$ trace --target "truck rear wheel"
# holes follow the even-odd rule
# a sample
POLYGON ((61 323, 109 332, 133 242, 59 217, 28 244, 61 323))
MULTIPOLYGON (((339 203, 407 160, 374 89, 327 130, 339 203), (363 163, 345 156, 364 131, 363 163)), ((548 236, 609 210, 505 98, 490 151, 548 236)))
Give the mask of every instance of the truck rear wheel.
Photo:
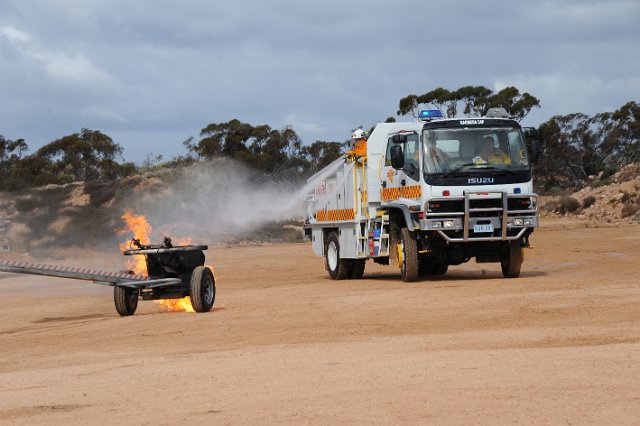
POLYGON ((448 270, 448 264, 443 262, 438 261, 432 264, 431 273, 434 275, 445 275, 448 270))
POLYGON ((414 233, 409 231, 406 227, 401 229, 399 248, 397 255, 402 258, 398 259, 400 265, 402 280, 406 282, 412 282, 416 280, 418 276, 418 265, 417 242, 414 237, 414 233))
POLYGON ((358 279, 362 278, 365 270, 365 266, 366 260, 364 259, 357 259, 352 261, 353 264, 351 273, 350 278, 353 279, 358 279))
POLYGON ((333 231, 329 233, 329 234, 325 244, 325 266, 331 278, 335 280, 342 280, 347 278, 352 274, 353 262, 349 259, 344 259, 340 258, 340 249, 338 237, 337 233, 333 231))
POLYGON ((503 276, 506 278, 515 278, 519 277, 522 263, 524 259, 524 252, 519 240, 517 241, 510 241, 508 246, 505 247, 501 255, 501 265, 503 276))
POLYGON ((134 314, 137 308, 138 302, 138 290, 131 288, 114 286, 114 300, 116 309, 119 315, 124 316, 129 316, 134 314))
POLYGON ((214 304, 216 290, 214 277, 212 271, 207 266, 197 266, 192 273, 190 281, 190 298, 193 309, 197 312, 209 312, 214 304))

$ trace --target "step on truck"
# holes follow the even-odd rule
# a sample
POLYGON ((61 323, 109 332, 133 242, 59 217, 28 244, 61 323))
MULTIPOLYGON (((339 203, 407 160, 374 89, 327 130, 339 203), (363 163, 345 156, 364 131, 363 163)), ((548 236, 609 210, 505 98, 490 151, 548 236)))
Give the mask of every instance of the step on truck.
POLYGON ((533 165, 539 157, 540 146, 535 129, 523 128, 502 109, 489 110, 486 117, 445 119, 439 110, 421 111, 416 122, 381 123, 376 125, 366 143, 366 155, 350 153, 344 155, 309 179, 311 189, 304 198, 305 233, 311 240, 314 253, 323 258, 331 279, 357 279, 363 277, 367 260, 382 264, 398 265, 403 282, 415 281, 421 276, 446 274, 450 266, 463 264, 474 258, 477 263, 500 262, 504 278, 514 278, 519 276, 531 233, 538 226, 537 199, 532 187, 533 165))

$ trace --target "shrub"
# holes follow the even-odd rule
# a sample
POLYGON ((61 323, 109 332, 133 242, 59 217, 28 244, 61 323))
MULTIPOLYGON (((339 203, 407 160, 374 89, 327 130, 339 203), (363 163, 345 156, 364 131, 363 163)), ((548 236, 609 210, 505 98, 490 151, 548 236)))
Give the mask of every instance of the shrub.
POLYGON ((621 217, 624 218, 630 217, 636 214, 640 209, 640 205, 634 204, 625 204, 622 208, 621 213, 621 217))
POLYGON ((580 203, 575 197, 571 196, 565 196, 560 199, 559 204, 558 211, 563 214, 576 212, 580 207, 580 203))
POLYGON ((630 199, 631 197, 629 193, 625 191, 622 192, 621 202, 623 203, 627 203, 630 199))
POLYGON ((594 196, 588 196, 586 197, 585 197, 582 203, 582 208, 585 209, 590 207, 595 203, 596 199, 594 196))

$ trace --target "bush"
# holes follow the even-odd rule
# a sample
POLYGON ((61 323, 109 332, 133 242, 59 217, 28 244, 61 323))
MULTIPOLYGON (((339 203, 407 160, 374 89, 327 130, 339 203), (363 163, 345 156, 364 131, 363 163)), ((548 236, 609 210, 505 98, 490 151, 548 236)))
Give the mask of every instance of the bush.
POLYGON ((548 200, 542 207, 545 211, 550 212, 558 211, 559 209, 559 202, 556 200, 551 199, 553 200, 548 200))
POLYGON ((621 202, 623 203, 627 203, 631 198, 630 194, 628 192, 624 191, 622 193, 621 202))
POLYGON ((575 197, 571 196, 565 196, 560 199, 559 204, 558 210, 560 214, 571 213, 576 212, 580 207, 580 203, 575 197))
POLYGON ((630 217, 634 215, 640 210, 640 206, 636 204, 625 204, 622 208, 621 213, 621 217, 624 218, 630 217))
POLYGON ((582 203, 582 208, 585 209, 589 208, 590 207, 595 203, 596 199, 594 196, 586 196, 582 203))

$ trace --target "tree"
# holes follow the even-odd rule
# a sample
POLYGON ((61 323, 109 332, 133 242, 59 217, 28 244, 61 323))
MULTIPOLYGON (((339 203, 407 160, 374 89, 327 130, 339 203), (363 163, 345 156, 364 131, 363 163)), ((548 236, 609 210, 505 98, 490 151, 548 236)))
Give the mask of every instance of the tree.
POLYGON ((314 173, 327 166, 341 156, 348 143, 348 142, 341 143, 339 142, 316 141, 309 146, 306 146, 301 149, 301 153, 308 163, 308 168, 309 172, 314 173))
POLYGON ((640 106, 634 102, 629 102, 614 112, 605 112, 590 116, 580 113, 555 116, 540 126, 539 131, 546 148, 538 169, 539 173, 550 179, 556 176, 565 176, 574 182, 602 172, 613 172, 620 165, 640 160, 640 106))
POLYGON ((15 189, 20 186, 20 180, 17 171, 24 152, 28 151, 29 148, 24 139, 10 140, 1 135, 0 136, 0 174, 3 178, 0 182, 0 189, 15 189))
POLYGON ((520 121, 530 112, 532 108, 541 106, 539 100, 528 93, 521 94, 515 87, 507 87, 496 93, 483 86, 465 86, 453 91, 440 87, 421 95, 410 94, 399 101, 398 115, 410 114, 417 118, 420 107, 429 107, 441 110, 445 116, 450 118, 455 117, 462 106, 465 114, 479 116, 485 115, 491 107, 502 107, 506 109, 510 116, 520 121))
POLYGON ((184 142, 188 150, 203 159, 209 159, 220 156, 225 156, 241 161, 258 170, 268 174, 284 174, 299 173, 307 167, 301 153, 301 140, 292 127, 288 126, 280 130, 274 129, 265 124, 256 126, 234 119, 224 123, 211 123, 200 132, 201 139, 196 143, 191 138, 184 142))
POLYGON ((80 133, 75 133, 56 140, 42 147, 34 155, 47 161, 51 170, 45 170, 46 173, 50 173, 60 179, 62 183, 72 180, 79 181, 88 181, 100 179, 113 179, 121 176, 122 172, 116 159, 121 158, 123 149, 108 136, 99 131, 95 131, 83 128, 80 133))

